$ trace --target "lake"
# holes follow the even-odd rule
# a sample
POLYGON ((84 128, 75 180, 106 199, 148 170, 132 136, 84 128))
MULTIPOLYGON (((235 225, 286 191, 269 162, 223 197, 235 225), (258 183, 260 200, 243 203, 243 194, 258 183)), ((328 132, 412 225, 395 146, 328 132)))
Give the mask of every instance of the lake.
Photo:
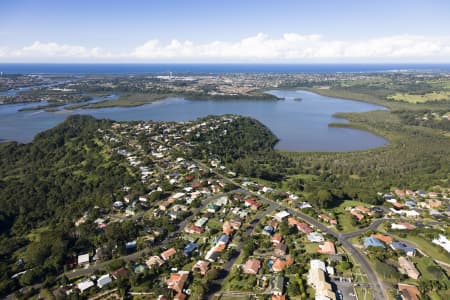
POLYGON ((254 100, 187 100, 183 98, 170 98, 138 107, 125 108, 117 107, 97 109, 79 109, 71 111, 63 109, 57 112, 33 111, 18 112, 21 108, 38 105, 36 103, 28 104, 0 105, 0 140, 13 140, 21 142, 30 142, 37 133, 50 128, 61 122, 68 116, 74 114, 87 114, 99 118, 106 118, 119 121, 142 120, 167 121, 186 121, 209 115, 236 114, 252 117, 260 121, 268 127, 280 140, 276 147, 281 150, 296 151, 351 151, 369 149, 385 145, 389 143, 384 139, 368 132, 349 128, 329 127, 330 122, 347 122, 346 120, 333 117, 336 112, 364 112, 374 110, 384 110, 384 107, 368 103, 322 96, 317 94, 305 91, 279 91, 270 91, 277 96, 285 98, 285 100, 274 101, 254 100))

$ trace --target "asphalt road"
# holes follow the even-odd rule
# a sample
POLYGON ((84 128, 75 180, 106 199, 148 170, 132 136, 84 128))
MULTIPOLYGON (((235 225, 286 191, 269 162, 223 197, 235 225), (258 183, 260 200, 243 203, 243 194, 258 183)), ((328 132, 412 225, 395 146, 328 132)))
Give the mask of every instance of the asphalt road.
MULTIPOLYGON (((227 194, 225 192, 220 194, 214 195, 203 200, 202 201, 202 205, 198 208, 194 209, 192 214, 188 217, 179 223, 176 231, 164 239, 161 243, 162 246, 166 244, 181 231, 182 231, 195 215, 199 211, 212 201, 217 199, 227 194)), ((87 268, 81 269, 76 269, 70 272, 67 272, 56 277, 56 281, 65 275, 69 279, 76 277, 84 276, 88 276, 92 274, 97 270, 104 270, 111 261, 104 261, 106 262, 91 264, 87 268)), ((125 256, 118 258, 124 260, 125 262, 138 260, 142 256, 147 254, 151 249, 146 248, 144 249, 125 256)), ((22 288, 19 292, 25 293, 32 289, 37 289, 41 288, 42 284, 38 284, 31 286, 22 288)), ((4 299, 14 299, 14 292, 8 296, 4 299)), ((136 215, 135 217, 129 218, 127 219, 136 219, 136 215)), ((232 193, 233 191, 229 192, 232 193)))
MULTIPOLYGON (((259 213, 254 219, 259 220, 265 215, 277 209, 282 209, 287 211, 292 215, 301 219, 325 233, 335 237, 348 252, 360 265, 362 269, 367 275, 369 283, 373 291, 374 300, 381 300, 388 299, 382 284, 379 280, 372 268, 366 259, 348 240, 353 237, 359 236, 368 230, 376 228, 387 219, 376 220, 370 226, 351 233, 343 234, 338 233, 321 223, 314 218, 301 212, 296 209, 291 208, 248 190, 246 188, 215 171, 199 161, 195 160, 196 163, 206 169, 209 169, 228 183, 241 187, 233 192, 238 191, 253 195, 258 198, 263 202, 270 206, 259 213)), ((198 208, 194 210, 192 215, 180 222, 176 231, 168 236, 161 244, 165 245, 182 230, 194 216, 210 202, 226 194, 219 194, 207 198, 202 201, 202 205, 198 208)), ((84 269, 77 269, 71 272, 67 272, 58 276, 57 279, 61 278, 64 275, 70 278, 81 276, 89 276, 97 270, 104 270, 109 261, 100 263, 94 264, 84 269)), ((151 250, 147 248, 125 256, 120 258, 127 262, 137 260, 151 250)), ((224 269, 229 273, 238 256, 224 264, 224 269)), ((256 222, 247 228, 246 235, 250 235, 256 222)), ((242 246, 242 241, 237 249, 240 253, 242 246)), ((41 284, 31 287, 34 288, 40 288, 41 284)), ((28 290, 26 287, 21 290, 24 292, 28 290)), ((13 293, 7 297, 13 297, 13 293)), ((221 284, 220 280, 218 283, 221 284)))
MULTIPOLYGON (((256 195, 262 201, 270 205, 274 205, 282 209, 287 211, 292 215, 304 220, 311 225, 330 235, 334 236, 354 259, 358 262, 362 269, 367 275, 368 279, 373 291, 373 296, 375 300, 382 300, 387 299, 387 294, 381 282, 367 260, 348 240, 350 234, 344 235, 340 234, 329 228, 312 217, 301 212, 269 199, 261 195, 256 195)), ((212 170, 217 175, 229 183, 239 186, 244 190, 251 194, 255 195, 253 192, 246 189, 239 184, 231 180, 219 173, 212 170)), ((360 234, 370 229, 372 225, 358 231, 360 234)), ((207 169, 206 165, 198 161, 195 162, 207 169)))
MULTIPOLYGON (((177 230, 167 236, 161 243, 161 245, 165 245, 174 237, 178 235, 198 212, 211 202, 227 194, 226 193, 222 193, 207 198, 203 200, 201 206, 193 210, 193 213, 188 217, 179 223, 177 230)), ((77 269, 71 272, 64 273, 69 279, 74 277, 90 275, 96 270, 100 270, 105 268, 109 261, 91 265, 85 269, 77 269)), ((125 262, 138 260, 143 255, 147 254, 151 250, 148 248, 144 249, 125 256, 121 257, 125 262)))
MULTIPOLYGON (((251 238, 254 228, 260 221, 265 215, 269 214, 277 209, 277 205, 269 205, 267 208, 261 211, 254 217, 252 219, 251 225, 247 227, 245 231, 237 248, 236 247, 237 254, 223 265, 222 268, 225 272, 226 275, 219 279, 214 280, 214 284, 222 286, 223 282, 225 281, 237 259, 239 256, 243 246, 243 242, 245 238, 251 238)), ((215 293, 207 294, 207 299, 213 299, 215 293)))

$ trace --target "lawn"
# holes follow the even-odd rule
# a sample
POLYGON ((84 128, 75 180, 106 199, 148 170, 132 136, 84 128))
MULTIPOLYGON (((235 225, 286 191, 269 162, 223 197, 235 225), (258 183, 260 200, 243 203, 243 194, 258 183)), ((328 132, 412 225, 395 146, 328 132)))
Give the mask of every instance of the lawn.
POLYGON ((355 288, 355 291, 358 297, 358 299, 363 300, 368 300, 372 299, 372 292, 370 288, 355 288))
POLYGON ((307 253, 311 253, 311 254, 315 253, 319 253, 317 252, 318 246, 318 244, 312 243, 307 243, 309 244, 305 244, 305 249, 307 253))
POLYGON ((449 264, 450 262, 450 255, 444 252, 445 250, 436 245, 431 243, 431 242, 426 240, 419 236, 409 235, 408 236, 405 240, 409 241, 413 243, 421 250, 426 254, 431 257, 440 261, 442 261, 449 264))
POLYGON ((431 292, 427 294, 431 300, 442 300, 442 297, 435 291, 431 291, 431 292))
POLYGON ((436 265, 431 258, 427 257, 421 257, 416 260, 416 265, 421 274, 422 278, 426 280, 440 280, 446 277, 445 276, 445 275, 438 265, 436 265))
POLYGON ((335 212, 338 223, 342 228, 341 232, 345 233, 355 231, 359 229, 358 227, 352 225, 352 218, 353 218, 349 212, 345 211, 345 207, 354 207, 359 205, 366 206, 367 204, 362 202, 351 200, 345 200, 345 201, 341 203, 338 207, 334 208, 334 212, 335 212))
POLYGON ((216 219, 212 218, 208 220, 207 225, 210 229, 215 229, 221 231, 222 231, 222 228, 223 224, 216 219))
POLYGON ((27 236, 28 239, 33 242, 39 242, 41 237, 41 234, 47 232, 45 231, 49 231, 50 227, 48 226, 43 226, 32 230, 31 231, 27 236))
POLYGON ((433 93, 419 94, 397 93, 388 97, 388 99, 399 101, 402 101, 415 104, 418 103, 425 103, 431 101, 435 101, 450 100, 450 92, 431 92, 433 93))

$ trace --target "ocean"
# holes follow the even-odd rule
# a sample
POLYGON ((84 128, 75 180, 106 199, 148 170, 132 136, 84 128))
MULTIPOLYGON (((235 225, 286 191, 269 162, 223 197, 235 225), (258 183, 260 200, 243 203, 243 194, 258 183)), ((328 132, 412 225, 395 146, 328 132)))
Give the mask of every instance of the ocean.
POLYGON ((79 63, 75 64, 25 63, 0 63, 0 71, 4 74, 135 74, 158 73, 188 73, 192 74, 209 73, 320 73, 353 72, 370 72, 393 71, 405 70, 436 71, 450 71, 450 64, 116 64, 93 64, 79 63))

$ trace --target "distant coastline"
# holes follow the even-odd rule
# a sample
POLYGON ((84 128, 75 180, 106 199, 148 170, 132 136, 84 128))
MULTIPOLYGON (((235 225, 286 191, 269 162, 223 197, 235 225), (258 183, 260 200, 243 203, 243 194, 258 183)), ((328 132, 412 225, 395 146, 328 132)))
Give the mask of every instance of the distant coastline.
POLYGON ((233 64, 214 64, 210 63, 194 64, 138 64, 140 63, 128 64, 96 64, 80 63, 74 64, 62 63, 58 64, 52 63, 0 63, 0 71, 4 74, 53 74, 57 75, 68 74, 134 74, 157 73, 170 73, 168 72, 191 74, 220 73, 326 73, 349 72, 381 72, 415 70, 425 71, 429 70, 440 71, 450 71, 450 64, 421 63, 401 64, 381 63, 377 64, 373 63, 323 64, 233 64))

